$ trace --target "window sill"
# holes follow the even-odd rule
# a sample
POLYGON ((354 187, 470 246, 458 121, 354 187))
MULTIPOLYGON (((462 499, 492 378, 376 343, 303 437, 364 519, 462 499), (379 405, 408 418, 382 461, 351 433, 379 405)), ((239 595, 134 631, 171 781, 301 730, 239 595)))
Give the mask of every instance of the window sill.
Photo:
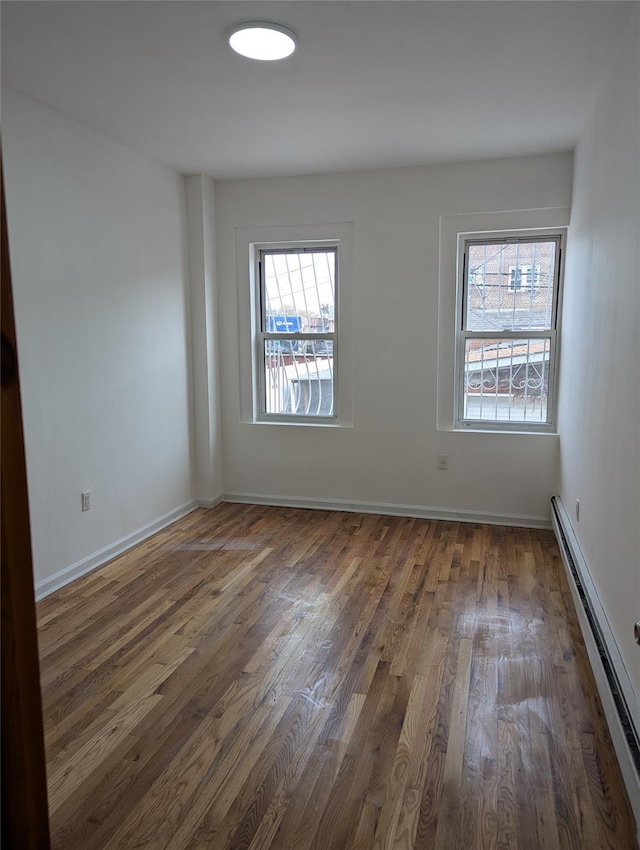
POLYGON ((543 429, 519 428, 515 427, 507 428, 494 428, 456 425, 451 429, 457 433, 465 433, 503 435, 548 436, 558 436, 558 432, 557 428, 553 427, 543 429))
POLYGON ((257 425, 297 427, 308 428, 334 429, 345 428, 353 428, 353 423, 351 422, 334 419, 329 421, 325 421, 314 419, 310 420, 294 419, 280 419, 262 418, 251 420, 250 424, 257 425))

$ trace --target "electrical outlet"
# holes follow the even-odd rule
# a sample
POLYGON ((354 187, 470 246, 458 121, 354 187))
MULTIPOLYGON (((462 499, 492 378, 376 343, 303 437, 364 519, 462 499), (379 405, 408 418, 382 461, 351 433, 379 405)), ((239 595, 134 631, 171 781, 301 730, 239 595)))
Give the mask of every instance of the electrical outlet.
POLYGON ((441 470, 447 470, 449 461, 449 454, 438 454, 437 461, 437 468, 441 470))
POLYGON ((90 499, 91 493, 88 491, 81 494, 82 499, 81 503, 83 512, 90 510, 91 505, 90 504, 90 499))
POLYGON ((580 517, 580 500, 576 498, 576 502, 575 511, 576 519, 579 523, 580 517))

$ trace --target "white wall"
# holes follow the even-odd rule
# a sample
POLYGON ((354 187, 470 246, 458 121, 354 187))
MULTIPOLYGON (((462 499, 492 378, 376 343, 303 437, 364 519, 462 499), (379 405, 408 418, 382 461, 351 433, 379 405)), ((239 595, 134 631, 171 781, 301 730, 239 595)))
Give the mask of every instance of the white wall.
MULTIPOLYGON (((547 524, 549 499, 557 486, 558 437, 554 435, 475 434, 438 430, 437 403, 439 246, 441 217, 488 212, 569 207, 571 194, 571 155, 561 155, 300 178, 220 182, 216 186, 216 208, 225 493, 240 497, 273 497, 282 501, 302 499, 424 509, 433 513, 469 512, 468 517, 491 515, 532 524, 547 524), (250 319, 238 306, 237 280, 245 276, 236 267, 236 229, 353 222, 352 288, 354 372, 353 427, 336 428, 255 424, 241 420, 240 395, 248 377, 240 372, 247 353, 240 349, 239 333, 250 319), (449 471, 436 470, 437 452, 450 453, 449 471)), ((445 285, 455 288, 455 274, 445 285)))
POLYGON ((560 494, 569 515, 636 693, 640 696, 640 650, 634 645, 632 628, 640 613, 640 251, 640 47, 638 14, 635 10, 620 51, 579 140, 575 159, 574 194, 566 269, 560 408, 561 473, 560 494), (575 520, 575 500, 580 499, 580 521, 575 520))
POLYGON ((180 175, 12 92, 3 90, 3 147, 8 222, 21 378, 36 585, 45 585, 58 572, 81 562, 192 500, 189 409, 188 330, 184 180, 180 175), (91 490, 92 509, 84 514, 80 511, 82 490, 91 490))

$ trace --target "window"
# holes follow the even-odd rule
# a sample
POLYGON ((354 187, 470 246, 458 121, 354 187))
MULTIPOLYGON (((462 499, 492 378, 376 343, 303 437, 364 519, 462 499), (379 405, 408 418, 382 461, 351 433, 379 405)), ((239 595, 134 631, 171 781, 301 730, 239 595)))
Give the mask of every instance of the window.
POLYGON ((555 414, 555 374, 558 306, 560 285, 561 235, 529 235, 516 237, 470 238, 464 239, 461 271, 457 350, 457 423, 459 427, 498 430, 553 430, 555 414))
POLYGON ((509 266, 509 288, 512 290, 527 288, 531 289, 537 285, 540 273, 540 266, 533 268, 528 265, 509 266))
POLYGON ((259 403, 259 418, 268 421, 329 421, 336 418, 337 308, 338 244, 317 244, 299 243, 285 246, 273 245, 257 247, 257 274, 256 349, 259 403))

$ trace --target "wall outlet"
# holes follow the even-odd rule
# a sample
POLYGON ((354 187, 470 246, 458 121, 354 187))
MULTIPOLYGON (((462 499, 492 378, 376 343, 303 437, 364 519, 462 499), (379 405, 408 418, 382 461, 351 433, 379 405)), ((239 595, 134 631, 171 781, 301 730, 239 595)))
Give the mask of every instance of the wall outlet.
POLYGON ((90 510, 91 505, 90 500, 91 493, 89 491, 81 493, 81 504, 83 512, 90 510))
POLYGON ((575 511, 576 519, 579 523, 580 517, 580 500, 576 499, 575 511))
POLYGON ((437 461, 437 468, 443 470, 447 470, 449 461, 449 454, 438 454, 437 461))

